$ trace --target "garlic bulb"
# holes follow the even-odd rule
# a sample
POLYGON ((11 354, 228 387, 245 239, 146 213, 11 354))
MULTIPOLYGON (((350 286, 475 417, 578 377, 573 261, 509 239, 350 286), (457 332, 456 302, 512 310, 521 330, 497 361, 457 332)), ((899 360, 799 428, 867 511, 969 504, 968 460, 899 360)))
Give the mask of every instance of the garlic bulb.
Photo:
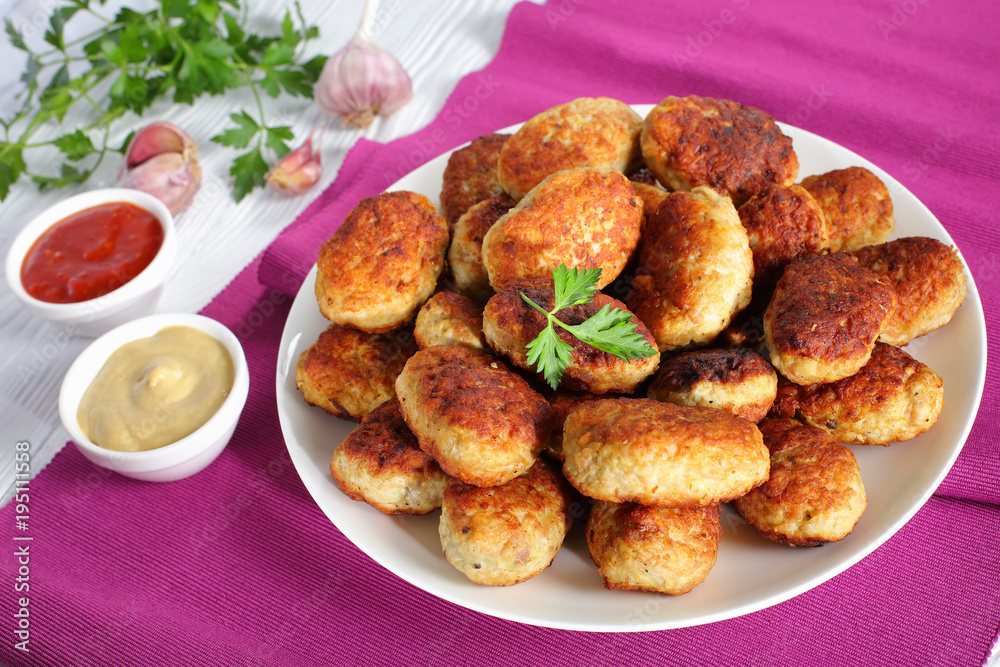
POLYGON ((195 144, 183 130, 168 122, 155 122, 136 132, 129 144, 117 181, 118 186, 144 191, 160 199, 174 215, 181 213, 189 206, 200 186, 201 172, 195 144))
POLYGON ((377 8, 377 0, 368 0, 360 29, 349 44, 328 59, 314 88, 314 101, 324 113, 341 118, 343 124, 357 128, 367 128, 378 114, 390 115, 408 102, 412 93, 412 83, 404 68, 394 56, 374 44, 371 34, 377 8))
POLYGON ((290 195, 296 195, 301 194, 315 185, 319 180, 322 174, 319 146, 313 147, 314 131, 303 145, 286 155, 267 176, 266 183, 273 190, 290 195))

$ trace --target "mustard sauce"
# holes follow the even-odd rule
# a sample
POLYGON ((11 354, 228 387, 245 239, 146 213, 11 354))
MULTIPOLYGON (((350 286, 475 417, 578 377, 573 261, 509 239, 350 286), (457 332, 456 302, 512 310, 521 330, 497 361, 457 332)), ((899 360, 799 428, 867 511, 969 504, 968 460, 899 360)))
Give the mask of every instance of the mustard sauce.
POLYGON ((200 330, 186 326, 173 326, 162 329, 153 336, 125 343, 112 354, 84 394, 77 412, 77 420, 84 434, 97 445, 110 450, 131 452, 151 450, 177 441, 189 435, 203 425, 218 411, 234 385, 235 368, 231 355, 221 342, 200 330))

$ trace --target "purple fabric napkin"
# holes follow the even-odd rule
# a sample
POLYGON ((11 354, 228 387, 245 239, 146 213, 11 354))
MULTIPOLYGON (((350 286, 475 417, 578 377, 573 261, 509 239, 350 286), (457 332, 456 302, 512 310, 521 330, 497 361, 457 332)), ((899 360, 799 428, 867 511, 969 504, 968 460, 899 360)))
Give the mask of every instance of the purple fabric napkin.
POLYGON ((991 340, 997 335, 997 295, 990 287, 1000 270, 1000 236, 993 228, 1000 199, 994 180, 999 166, 998 10, 966 0, 946 6, 920 2, 791 4, 769 0, 722 0, 666 6, 651 2, 603 3, 563 0, 542 6, 519 4, 511 14, 500 53, 489 67, 462 80, 437 120, 423 131, 385 146, 362 140, 350 153, 336 182, 204 311, 240 334, 251 367, 251 396, 232 443, 212 466, 192 478, 164 485, 137 482, 97 469, 69 446, 30 484, 30 528, 18 531, 14 503, 0 511, 0 523, 11 539, 3 557, 9 591, 0 604, 6 622, 0 662, 12 665, 255 665, 452 664, 975 665, 986 659, 1000 623, 1000 501, 996 364, 990 364, 979 420, 951 475, 921 511, 887 543, 841 575, 785 603, 735 619, 693 628, 634 634, 577 633, 524 626, 465 610, 420 591, 372 562, 334 528, 305 491, 285 451, 275 409, 274 380, 278 343, 290 298, 315 259, 316 249, 357 202, 444 150, 577 96, 609 95, 633 103, 654 102, 668 94, 728 97, 752 104, 857 151, 896 176, 934 211, 962 249, 982 292, 991 340), (20 608, 30 610, 28 654, 15 648, 20 608), (15 591, 20 576, 31 588, 15 591))

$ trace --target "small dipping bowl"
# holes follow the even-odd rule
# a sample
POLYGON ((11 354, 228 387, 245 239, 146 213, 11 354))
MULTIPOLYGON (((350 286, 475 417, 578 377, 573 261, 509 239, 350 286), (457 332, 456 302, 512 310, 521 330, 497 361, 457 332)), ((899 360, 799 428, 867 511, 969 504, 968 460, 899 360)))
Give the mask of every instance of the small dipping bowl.
POLYGON ((93 341, 72 364, 64 377, 59 396, 59 411, 61 420, 81 454, 98 465, 134 479, 158 482, 164 482, 182 479, 200 471, 214 461, 228 443, 237 425, 249 393, 249 371, 243 350, 236 336, 225 326, 213 319, 196 314, 158 314, 131 321, 112 330, 93 341), (206 333, 222 343, 232 358, 235 372, 233 387, 220 408, 208 421, 188 436, 159 448, 136 452, 120 452, 100 447, 87 438, 77 421, 77 411, 84 394, 113 352, 125 344, 138 339, 153 336, 162 329, 171 326, 188 326, 206 333))
POLYGON ((91 191, 70 197, 48 208, 29 222, 14 239, 6 258, 5 275, 11 290, 29 312, 38 317, 65 327, 72 333, 91 337, 100 335, 121 324, 153 312, 162 292, 165 281, 175 262, 177 251, 177 238, 173 218, 168 208, 157 198, 138 190, 122 188, 109 188, 91 191), (25 290, 21 277, 22 266, 29 251, 41 235, 57 223, 76 213, 98 206, 119 202, 129 203, 146 210, 156 217, 163 229, 163 241, 152 261, 136 276, 118 288, 100 297, 73 303, 54 303, 36 299, 25 290))

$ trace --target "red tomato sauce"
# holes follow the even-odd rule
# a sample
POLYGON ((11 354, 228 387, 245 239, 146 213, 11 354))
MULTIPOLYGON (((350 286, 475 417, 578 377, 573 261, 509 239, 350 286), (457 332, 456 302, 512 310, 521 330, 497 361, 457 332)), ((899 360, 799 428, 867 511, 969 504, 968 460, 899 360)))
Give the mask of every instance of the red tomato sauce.
POLYGON ((117 202, 96 206, 71 215, 57 222, 39 237, 28 252, 21 268, 21 281, 28 294, 39 300, 54 303, 76 303, 100 297, 120 287, 134 278, 152 261, 162 244, 164 233, 159 220, 147 210, 126 202, 117 202))

